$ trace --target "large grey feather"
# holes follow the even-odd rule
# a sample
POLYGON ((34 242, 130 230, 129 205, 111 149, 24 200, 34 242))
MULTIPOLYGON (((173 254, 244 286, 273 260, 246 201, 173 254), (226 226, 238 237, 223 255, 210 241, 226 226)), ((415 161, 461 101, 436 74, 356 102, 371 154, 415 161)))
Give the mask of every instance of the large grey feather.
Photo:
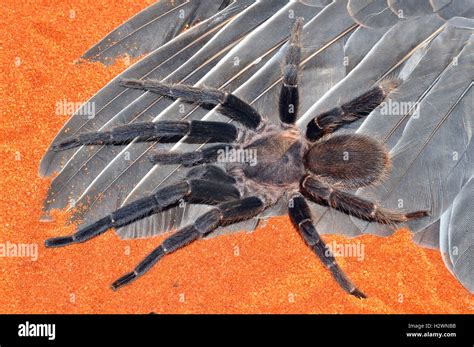
MULTIPOLYGON (((317 114, 324 112, 341 103, 352 99, 370 88, 377 82, 394 74, 396 70, 401 68, 417 48, 421 48, 426 40, 430 40, 434 33, 440 29, 443 22, 432 16, 426 16, 408 20, 396 25, 390 29, 372 49, 356 68, 351 71, 346 78, 341 81, 318 101, 297 122, 303 128, 317 114), (397 50, 393 53, 392 46, 397 41, 397 50), (405 37, 408 30, 412 35, 405 37)), ((346 222, 346 216, 339 212, 314 205, 312 209, 317 222, 318 230, 322 233, 338 233, 353 236, 359 235, 360 231, 354 224, 346 222)), ((346 127, 345 131, 353 131, 360 125, 359 121, 352 127, 346 127)))
MULTIPOLYGON (((393 103, 395 105, 415 105, 433 86, 438 81, 439 77, 449 66, 452 62, 454 57, 459 53, 464 46, 466 41, 470 36, 470 32, 462 28, 462 24, 460 29, 454 26, 448 25, 445 31, 436 38, 409 78, 398 88, 397 92, 393 94, 387 104, 393 103)), ((410 115, 403 113, 399 115, 390 114, 386 115, 383 108, 377 108, 367 119, 358 131, 360 133, 366 134, 377 137, 386 143, 389 148, 393 147, 400 137, 405 127, 405 124, 410 115)), ((338 214, 337 221, 338 225, 343 229, 353 228, 353 224, 347 221, 348 217, 331 211, 325 214, 332 215, 338 214)), ((324 215, 319 224, 320 229, 331 228, 332 219, 324 215)), ((378 226, 377 231, 377 235, 387 235, 393 231, 385 226, 378 226)), ((412 208, 420 209, 420 206, 413 206, 412 208)), ((394 171, 397 164, 394 162, 394 171)))
MULTIPOLYGON (((458 269, 453 267, 450 253, 454 251, 446 244, 449 239, 447 224, 443 219, 448 218, 451 203, 473 171, 471 138, 473 127, 473 99, 472 92, 473 66, 472 37, 474 21, 463 18, 452 18, 441 33, 424 49, 422 57, 415 60, 416 68, 410 67, 405 81, 391 98, 393 104, 419 103, 420 118, 407 120, 414 117, 411 112, 398 115, 382 113, 382 107, 374 111, 357 132, 379 137, 391 150, 394 157, 393 172, 390 180, 374 191, 361 191, 362 196, 378 200, 385 207, 398 208, 401 198, 404 210, 411 211, 428 208, 433 216, 410 224, 410 228, 414 233, 414 240, 425 246, 436 247, 438 241, 447 266, 471 292, 474 275, 472 264, 472 248, 467 247, 458 269), (391 199, 386 199, 386 190, 392 190, 391 199), (436 236, 436 229, 441 214, 441 225, 436 236), (416 158, 418 164, 412 164, 410 158, 416 158), (458 156, 460 160, 453 164, 453 159, 458 156), (401 176, 400 171, 409 170, 401 176), (399 184, 396 188, 392 187, 395 183, 399 184)), ((366 224, 354 219, 350 222, 348 217, 341 215, 336 219, 343 229, 355 225, 361 230, 379 235, 390 235, 394 230, 373 223, 365 230, 366 224)), ((459 233, 472 241, 472 230, 456 226, 451 229, 453 234, 459 233)), ((459 213, 464 213, 466 219, 473 215, 463 205, 464 209, 458 205, 459 213)), ((324 217, 317 227, 332 225, 324 217)), ((464 199, 473 199, 472 193, 464 199)))
MULTIPOLYGON (((468 162, 467 150, 470 144, 474 118, 474 114, 471 113, 473 96, 472 83, 474 76, 474 42, 472 39, 462 50, 455 65, 451 63, 434 84, 429 92, 419 102, 417 112, 410 117, 400 139, 391 151, 393 166, 391 176, 379 187, 364 191, 364 195, 375 194, 386 207, 410 211, 423 209, 431 211, 431 217, 410 222, 410 229, 416 232, 437 219, 450 205, 472 170, 472 163, 468 162)), ((382 234, 387 229, 375 224, 363 228, 364 232, 382 234)))
MULTIPOLYGON (((441 218, 441 220, 446 219, 441 226, 440 235, 446 235, 448 248, 444 255, 444 259, 454 275, 471 293, 474 293, 474 235, 473 231, 474 215, 474 206, 473 202, 474 190, 474 176, 472 176, 455 199, 449 214, 441 218)), ((471 145, 471 154, 473 149, 471 145)))
POLYGON ((429 0, 435 12, 443 19, 447 20, 456 16, 460 16, 468 18, 474 18, 474 2, 470 0, 429 0))
POLYGON ((345 61, 346 69, 347 73, 351 72, 362 60, 368 53, 372 48, 391 27, 373 28, 369 27, 365 27, 359 26, 350 36, 346 43, 344 48, 345 54, 345 61))
POLYGON ((424 247, 439 250, 440 248, 440 219, 419 232, 413 234, 412 240, 417 244, 424 247))
POLYGON ((74 150, 65 151, 57 153, 52 150, 53 144, 77 133, 98 130, 126 106, 142 94, 140 91, 125 90, 117 84, 123 78, 135 78, 145 76, 157 78, 164 78, 184 63, 215 35, 218 30, 223 26, 234 16, 254 2, 253 0, 240 0, 214 16, 185 32, 156 50, 136 63, 124 72, 115 78, 95 95, 68 120, 53 141, 40 164, 40 174, 46 176, 58 171, 75 154, 74 150), (95 107, 94 115, 89 115, 87 104, 95 107))
POLYGON ((135 58, 154 50, 173 39, 187 28, 216 14, 222 5, 219 1, 211 0, 192 1, 188 0, 163 0, 151 5, 115 29, 85 53, 82 58, 94 61, 99 61, 105 64, 111 64, 119 56, 127 54, 129 57, 135 58))
POLYGON ((391 10, 400 18, 407 18, 431 14, 435 11, 434 10, 430 3, 430 0, 415 0, 417 1, 409 0, 388 0, 388 5, 391 10))
MULTIPOLYGON (((411 118, 408 122, 401 138, 392 151, 394 169, 390 179, 374 192, 364 192, 360 194, 370 197, 377 196, 383 205, 392 208, 397 208, 401 202, 404 210, 425 209, 431 210, 431 217, 409 223, 410 230, 416 233, 441 217, 440 248, 446 252, 444 259, 447 265, 466 288, 472 292, 474 287, 474 272, 473 261, 474 255, 472 223, 473 212, 471 208, 473 199, 472 180, 474 169, 472 135, 474 127, 474 114, 473 110, 474 96, 473 82, 474 61, 473 38, 459 55, 457 67, 452 65, 446 70, 433 88, 420 103, 419 108, 420 115, 418 119, 411 118), (449 221, 443 221, 447 210, 450 210, 449 221)), ((364 232, 387 235, 387 229, 383 230, 376 225, 366 226, 354 220, 364 232)))
POLYGON ((390 77, 394 70, 405 62, 415 50, 421 46, 426 40, 430 40, 442 26, 445 23, 434 15, 410 19, 400 22, 387 31, 366 56, 357 67, 350 72, 345 79, 340 82, 313 105, 306 113, 302 115, 297 124, 302 128, 315 116, 332 108, 336 105, 346 102, 361 94, 365 91, 384 78, 390 77), (395 51, 393 47, 397 48, 395 51))
MULTIPOLYGON (((200 46, 196 44, 198 51, 186 49, 186 54, 181 54, 173 57, 174 63, 169 66, 164 65, 161 60, 162 56, 160 49, 155 52, 141 62, 133 66, 112 81, 98 94, 92 98, 90 102, 94 102, 104 94, 111 95, 110 89, 121 91, 114 97, 113 108, 111 103, 102 107, 96 117, 100 117, 102 122, 108 120, 100 129, 108 129, 134 121, 145 121, 153 119, 154 115, 168 106, 172 102, 165 98, 160 98, 154 94, 124 89, 118 86, 119 78, 126 77, 161 76, 168 81, 192 83, 198 80, 214 66, 222 55, 232 47, 245 32, 258 23, 259 16, 253 16, 252 21, 247 21, 247 26, 242 26, 240 30, 236 30, 231 26, 216 39, 207 41, 202 41, 200 46), (181 60, 181 66, 176 66, 181 60), (190 58, 189 53, 194 53, 190 58)), ((92 146, 90 147, 83 147, 78 150, 58 153, 50 152, 49 160, 56 155, 55 163, 66 160, 67 162, 53 181, 49 190, 44 209, 45 213, 53 208, 63 208, 70 199, 77 201, 86 188, 110 161, 119 153, 122 148, 111 146, 92 146)), ((93 126, 100 126, 101 122, 96 122, 93 126)), ((72 121, 76 117, 80 119, 80 115, 74 115, 72 121)), ((48 153, 43 161, 48 161, 48 153)), ((263 9, 259 6, 260 11, 264 13, 263 9)))
MULTIPOLYGON (((406 105, 411 104, 416 105, 434 85, 440 77, 442 73, 446 70, 463 48, 471 36, 472 30, 469 26, 473 21, 462 18, 457 18, 449 21, 441 33, 432 41, 426 46, 418 50, 421 55, 414 54, 400 72, 399 76, 404 82, 391 97, 389 102, 394 102, 395 104, 406 105)), ((375 110, 366 120, 358 131, 364 134, 374 134, 380 138, 390 150, 394 146, 400 137, 410 116, 410 113, 415 112, 417 108, 407 108, 407 112, 400 113, 399 115, 388 115, 384 113, 384 107, 375 110)))
POLYGON ((388 5, 387 0, 349 0, 347 8, 349 12, 356 22, 363 26, 378 28, 392 26, 398 22, 399 18, 398 16, 394 14, 388 5))

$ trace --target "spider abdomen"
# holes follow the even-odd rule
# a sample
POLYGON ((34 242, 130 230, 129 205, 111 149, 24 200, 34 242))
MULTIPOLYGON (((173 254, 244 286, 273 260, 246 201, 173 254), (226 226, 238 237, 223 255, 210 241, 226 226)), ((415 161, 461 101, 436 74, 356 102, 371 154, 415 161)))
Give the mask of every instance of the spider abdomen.
POLYGON ((312 173, 331 184, 339 184, 349 188, 357 188, 373 184, 381 181, 388 172, 390 168, 390 161, 388 153, 382 144, 366 136, 352 134, 346 135, 334 136, 315 143, 308 151, 305 157, 305 165, 312 173))

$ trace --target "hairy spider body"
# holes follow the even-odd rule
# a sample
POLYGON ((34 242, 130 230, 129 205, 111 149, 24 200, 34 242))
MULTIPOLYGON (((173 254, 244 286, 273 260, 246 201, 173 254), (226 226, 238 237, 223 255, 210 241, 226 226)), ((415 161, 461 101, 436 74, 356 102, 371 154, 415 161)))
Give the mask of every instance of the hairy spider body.
POLYGON ((304 134, 294 126, 297 116, 299 95, 297 85, 301 51, 299 43, 303 20, 298 19, 290 36, 282 68, 283 80, 280 91, 279 107, 280 125, 271 124, 265 121, 253 107, 234 95, 217 89, 165 84, 154 80, 122 80, 123 87, 143 90, 205 106, 215 105, 220 112, 236 123, 197 121, 164 121, 132 124, 116 128, 111 131, 81 134, 55 145, 56 151, 90 144, 115 145, 138 141, 172 142, 182 138, 192 142, 209 144, 194 152, 157 152, 150 157, 151 162, 162 165, 175 164, 191 167, 185 180, 159 189, 152 195, 136 200, 73 234, 46 240, 46 247, 58 247, 86 241, 103 233, 112 228, 118 228, 177 205, 182 199, 192 204, 199 203, 213 206, 210 210, 200 216, 191 224, 176 231, 139 263, 134 270, 124 275, 112 284, 112 289, 118 289, 143 275, 164 256, 210 233, 222 226, 253 218, 282 199, 288 202, 288 213, 293 224, 304 240, 328 269, 344 291, 359 298, 367 297, 346 276, 326 247, 315 228, 307 201, 332 208, 370 222, 394 224, 429 215, 426 211, 403 213, 387 210, 374 203, 345 191, 381 182, 390 170, 389 156, 383 145, 371 138, 359 135, 338 135, 333 133, 343 126, 364 117, 380 104, 397 85, 397 81, 385 81, 353 100, 317 116, 309 123, 304 134), (241 156, 233 154, 240 151, 254 155, 252 160, 237 160, 241 156), (225 157, 230 153, 234 156, 230 159, 225 157), (215 161, 225 165, 216 166, 215 161))
POLYGON ((264 185, 279 187, 282 189, 293 189, 297 188, 304 173, 304 168, 303 157, 306 145, 301 137, 300 132, 295 129, 274 129, 277 127, 270 125, 266 125, 267 130, 263 130, 264 134, 254 139, 249 143, 243 146, 244 149, 252 151, 257 159, 257 164, 252 166, 250 163, 244 163, 243 171, 246 177, 264 185))
POLYGON ((316 142, 308 151, 305 157, 305 162, 306 166, 312 173, 328 183, 338 185, 345 188, 354 189, 374 184, 382 180, 388 173, 390 166, 390 159, 387 151, 380 143, 368 137, 353 134, 349 135, 340 135, 331 137, 322 141, 316 142))

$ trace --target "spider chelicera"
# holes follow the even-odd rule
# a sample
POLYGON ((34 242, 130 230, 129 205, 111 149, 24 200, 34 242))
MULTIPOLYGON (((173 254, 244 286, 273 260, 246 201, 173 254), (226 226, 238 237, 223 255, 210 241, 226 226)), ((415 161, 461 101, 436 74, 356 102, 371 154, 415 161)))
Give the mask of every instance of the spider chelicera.
POLYGON ((343 290, 359 298, 367 297, 347 277, 327 250, 314 225, 306 199, 367 221, 388 224, 394 224, 429 215, 426 211, 403 214, 381 208, 376 204, 344 191, 374 184, 383 180, 390 170, 390 158, 384 146, 372 138, 356 134, 344 135, 330 135, 341 127, 364 117, 377 107, 397 85, 397 81, 385 81, 353 100, 315 117, 308 125, 304 134, 294 126, 298 113, 298 70, 301 55, 300 38, 303 19, 297 19, 289 39, 282 67, 283 80, 279 101, 280 126, 271 124, 262 118, 254 108, 234 95, 217 89, 201 88, 178 84, 172 85, 153 80, 122 80, 123 87, 143 90, 201 105, 216 105, 219 112, 242 126, 238 127, 229 122, 194 121, 161 121, 126 125, 109 131, 80 134, 55 145, 55 151, 86 145, 116 145, 128 143, 135 139, 139 141, 176 141, 184 137, 196 143, 212 143, 198 151, 183 153, 155 153, 150 159, 155 163, 194 166, 187 174, 186 180, 160 189, 153 195, 134 201, 71 235, 46 240, 46 247, 57 247, 86 241, 103 233, 112 228, 118 228, 177 205, 181 201, 212 205, 212 209, 197 218, 194 223, 177 230, 137 265, 134 270, 124 275, 111 285, 112 289, 118 289, 143 275, 164 256, 212 232, 219 227, 255 217, 282 199, 288 201, 288 213, 292 222, 304 240, 330 271, 343 290), (228 152, 242 150, 253 151, 257 160, 252 163, 246 161, 233 163, 224 169, 216 164, 219 155, 224 150, 228 152))

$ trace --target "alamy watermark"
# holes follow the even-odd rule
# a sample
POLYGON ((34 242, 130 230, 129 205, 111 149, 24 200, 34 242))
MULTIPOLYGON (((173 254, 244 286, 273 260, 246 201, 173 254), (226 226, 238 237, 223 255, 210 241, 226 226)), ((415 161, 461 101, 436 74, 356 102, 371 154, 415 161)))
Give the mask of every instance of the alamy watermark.
POLYGON ((24 324, 19 324, 18 329, 18 337, 45 337, 49 340, 55 340, 56 333, 56 327, 54 323, 45 324, 31 323, 27 320, 24 324))
POLYGON ((71 116, 75 114, 86 117, 89 119, 94 119, 96 112, 96 106, 94 102, 76 102, 70 101, 63 99, 56 102, 55 111, 56 115, 65 116, 71 116))
POLYGON ((38 244, 25 244, 21 243, 17 244, 8 241, 4 243, 0 243, 0 257, 26 257, 31 259, 31 261, 36 261, 38 258, 38 244))
POLYGON ((235 149, 231 147, 227 147, 224 149, 219 149, 217 152, 217 163, 244 163, 249 165, 253 167, 257 164, 257 151, 254 149, 235 149))
POLYGON ((419 112, 419 102, 400 102, 389 99, 381 104, 380 113, 383 115, 403 115, 412 114, 412 118, 419 118, 420 113, 419 112))
POLYGON ((336 241, 332 241, 326 245, 326 256, 343 257, 354 257, 359 261, 363 261, 365 257, 365 246, 362 242, 346 243, 337 243, 336 241))

